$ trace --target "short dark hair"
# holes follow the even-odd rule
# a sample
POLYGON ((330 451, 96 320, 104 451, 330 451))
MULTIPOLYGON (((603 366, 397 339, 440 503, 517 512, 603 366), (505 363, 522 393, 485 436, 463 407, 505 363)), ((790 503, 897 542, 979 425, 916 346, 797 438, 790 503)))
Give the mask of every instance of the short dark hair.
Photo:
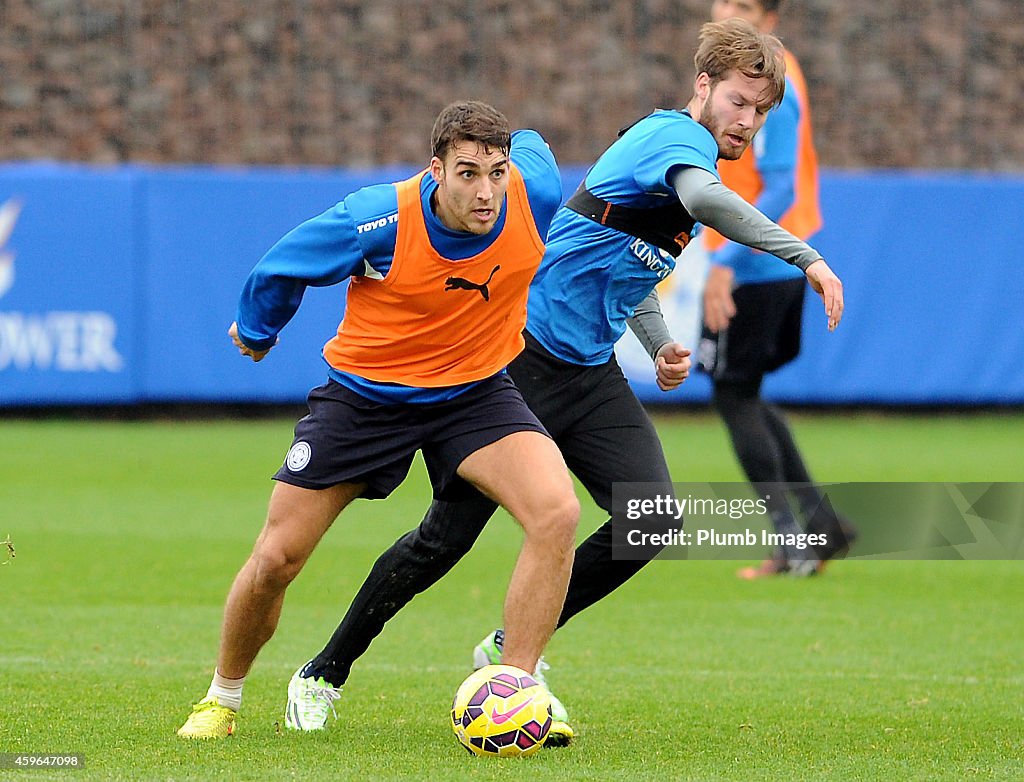
POLYGON ((779 12, 780 8, 784 1, 785 0, 757 0, 760 4, 765 12, 779 12))
POLYGON ((462 141, 477 142, 487 148, 497 149, 507 154, 510 150, 511 142, 511 129, 506 116, 489 104, 473 100, 452 102, 442 110, 435 121, 431 136, 431 154, 443 161, 447 153, 458 143, 462 141))

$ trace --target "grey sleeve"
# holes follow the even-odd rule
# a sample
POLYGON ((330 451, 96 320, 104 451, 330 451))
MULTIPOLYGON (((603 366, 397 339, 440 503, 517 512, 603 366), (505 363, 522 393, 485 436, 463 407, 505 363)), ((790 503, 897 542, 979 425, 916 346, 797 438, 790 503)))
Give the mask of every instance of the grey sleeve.
POLYGON ((659 298, 655 288, 635 309, 632 317, 627 319, 627 324, 652 359, 656 358, 658 350, 666 344, 673 341, 670 333, 661 311, 659 298))
POLYGON ((696 166, 681 167, 671 175, 672 183, 680 200, 689 213, 698 221, 716 230, 728 239, 772 254, 804 271, 809 265, 823 258, 816 250, 767 218, 758 210, 722 184, 709 172, 696 166))

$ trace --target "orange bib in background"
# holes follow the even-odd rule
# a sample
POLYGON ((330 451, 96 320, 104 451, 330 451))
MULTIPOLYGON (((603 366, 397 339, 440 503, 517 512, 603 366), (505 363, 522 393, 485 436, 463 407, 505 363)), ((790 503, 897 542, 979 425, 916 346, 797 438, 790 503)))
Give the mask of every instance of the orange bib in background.
POLYGON ((456 261, 442 257, 429 242, 419 185, 427 170, 395 185, 398 198, 398 225, 395 251, 391 268, 384 278, 352 277, 349 288, 345 315, 336 336, 324 346, 324 357, 336 369, 374 381, 426 388, 446 387, 485 379, 507 366, 522 349, 528 289, 545 250, 528 202, 524 180, 516 167, 510 165, 510 181, 506 196, 504 225, 494 242, 479 255, 456 261))
MULTIPOLYGON (((786 74, 791 86, 795 89, 800 107, 798 128, 796 177, 794 202, 778 221, 781 226, 804 241, 821 228, 822 224, 818 191, 818 164, 813 142, 810 111, 806 85, 800 66, 790 52, 785 50, 786 74)), ((723 184, 734 191, 749 203, 755 204, 763 188, 763 181, 757 169, 752 143, 737 161, 719 160, 718 168, 723 184)), ((708 227, 704 232, 705 245, 712 251, 719 249, 725 242, 725 237, 708 227)))

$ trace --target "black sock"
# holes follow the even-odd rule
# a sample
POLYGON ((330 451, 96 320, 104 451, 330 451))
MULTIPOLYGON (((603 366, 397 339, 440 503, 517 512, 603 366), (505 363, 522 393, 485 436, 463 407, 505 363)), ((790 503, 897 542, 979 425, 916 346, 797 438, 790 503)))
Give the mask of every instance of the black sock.
POLYGON ((378 558, 327 645, 306 667, 303 675, 322 676, 334 686, 339 687, 347 680, 354 661, 363 654, 388 621, 417 594, 427 589, 447 573, 470 549, 496 508, 496 504, 478 494, 471 500, 452 503, 435 500, 420 526, 403 536, 378 558))

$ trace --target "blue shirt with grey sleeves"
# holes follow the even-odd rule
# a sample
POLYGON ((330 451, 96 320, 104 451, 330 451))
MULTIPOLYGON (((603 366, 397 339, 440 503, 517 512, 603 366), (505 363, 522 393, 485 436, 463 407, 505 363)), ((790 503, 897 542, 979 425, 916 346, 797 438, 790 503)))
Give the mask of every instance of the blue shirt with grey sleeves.
MULTIPOLYGON (((584 365, 598 365, 610 360, 616 342, 626 330, 626 320, 657 284, 674 270, 676 261, 672 255, 628 234, 606 227, 565 207, 558 210, 548 235, 547 249, 530 291, 527 328, 548 351, 567 362, 584 365)), ((711 133, 685 111, 657 110, 632 126, 604 152, 586 175, 585 184, 592 194, 614 204, 637 208, 654 208, 664 204, 666 198, 678 198, 670 183, 671 173, 680 166, 699 167, 717 176, 718 145, 711 133)))

